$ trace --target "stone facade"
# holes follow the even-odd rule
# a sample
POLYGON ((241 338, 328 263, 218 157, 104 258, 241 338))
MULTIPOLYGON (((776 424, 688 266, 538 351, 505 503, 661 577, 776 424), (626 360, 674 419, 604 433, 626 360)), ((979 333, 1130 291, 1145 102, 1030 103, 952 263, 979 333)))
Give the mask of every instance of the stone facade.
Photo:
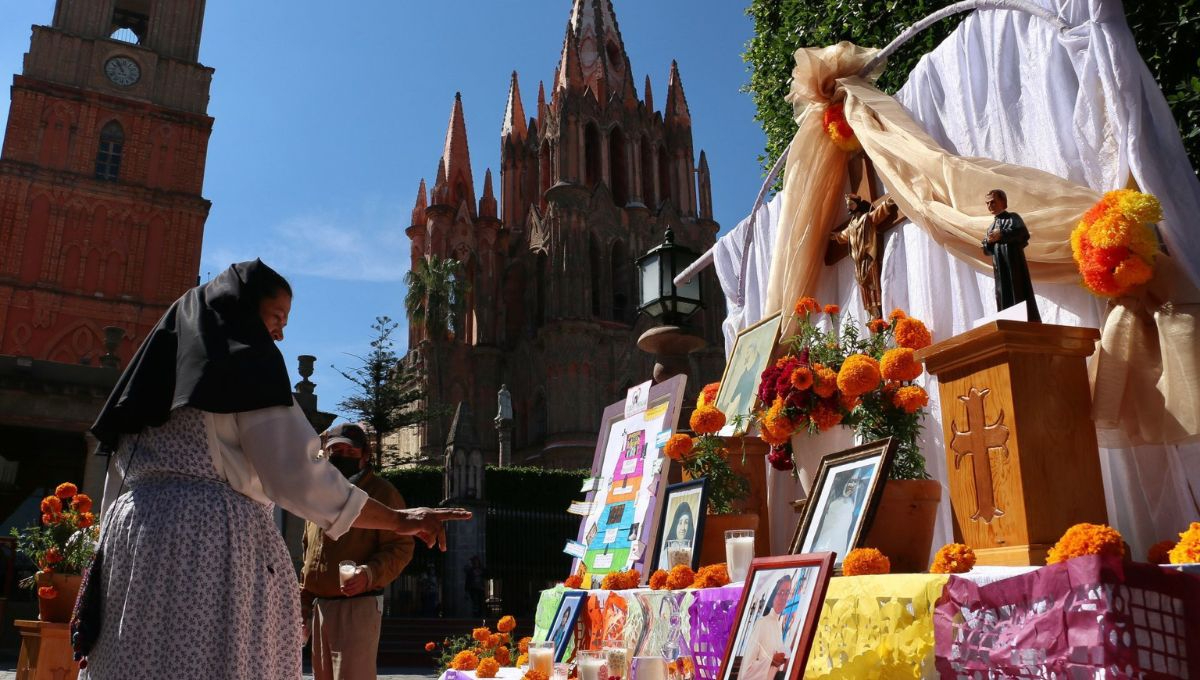
MULTIPOLYGON (((527 119, 517 74, 513 72, 500 141, 499 198, 494 191, 492 170, 485 171, 482 195, 476 199, 461 95, 454 97, 444 150, 431 191, 421 179, 409 228, 412 267, 428 256, 452 257, 461 262, 467 282, 466 313, 453 339, 427 338, 421 325, 410 324, 407 366, 419 372, 432 402, 451 406, 466 402, 486 461, 496 463, 498 443, 494 423, 497 390, 506 383, 513 397, 513 462, 559 467, 589 466, 603 408, 649 377, 653 359, 636 349, 636 339, 653 322, 637 314, 638 281, 634 259, 661 242, 668 226, 681 244, 701 253, 713 245, 719 225, 712 219, 710 176, 705 154, 694 155, 691 120, 678 65, 670 64, 664 110, 656 111, 648 76, 640 98, 610 0, 574 0, 554 79, 539 85, 536 109, 527 119)), ((709 348, 693 355, 691 395, 706 381, 719 379, 723 358, 720 325, 725 312, 718 284, 710 269, 703 274, 705 309, 692 319, 694 330, 710 342, 709 348)), ((391 441, 402 451, 420 451, 425 461, 441 463, 450 417, 399 434, 391 441)))

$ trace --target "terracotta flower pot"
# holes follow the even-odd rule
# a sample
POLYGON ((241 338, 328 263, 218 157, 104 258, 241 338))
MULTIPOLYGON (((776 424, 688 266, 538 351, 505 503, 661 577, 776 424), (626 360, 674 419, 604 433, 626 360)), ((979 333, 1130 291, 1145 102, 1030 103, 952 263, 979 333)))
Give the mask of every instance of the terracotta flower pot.
POLYGON ((885 484, 879 505, 864 545, 878 549, 890 559, 892 573, 918 573, 928 571, 934 528, 942 492, 941 483, 935 480, 888 480, 885 484))
POLYGON ((69 623, 81 584, 82 577, 78 575, 50 574, 39 572, 36 577, 36 583, 38 587, 53 586, 57 592, 56 596, 49 599, 38 596, 39 616, 40 621, 58 623, 69 623))
POLYGON ((708 514, 705 519, 700 555, 700 566, 726 562, 725 539, 725 530, 756 530, 756 556, 765 556, 769 554, 769 550, 763 551, 763 544, 758 532, 759 524, 759 515, 753 513, 743 514, 721 515, 708 514))

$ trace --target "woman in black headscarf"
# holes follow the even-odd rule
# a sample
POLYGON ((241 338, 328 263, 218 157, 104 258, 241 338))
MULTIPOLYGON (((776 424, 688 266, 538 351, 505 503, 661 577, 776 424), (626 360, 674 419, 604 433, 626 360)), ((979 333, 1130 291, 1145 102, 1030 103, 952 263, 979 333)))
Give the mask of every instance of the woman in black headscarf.
POLYGON ((244 679, 301 677, 301 621, 296 574, 272 516, 273 503, 322 527, 334 540, 353 527, 393 530, 445 548, 444 520, 469 518, 466 510, 392 509, 370 499, 319 454, 319 439, 293 400, 283 359, 274 342, 282 339, 291 305, 291 288, 281 276, 258 260, 235 264, 208 283, 187 292, 168 309, 126 368, 91 431, 113 452, 102 508, 101 567, 85 588, 99 600, 99 637, 88 652, 83 678, 133 680, 170 677, 244 679))

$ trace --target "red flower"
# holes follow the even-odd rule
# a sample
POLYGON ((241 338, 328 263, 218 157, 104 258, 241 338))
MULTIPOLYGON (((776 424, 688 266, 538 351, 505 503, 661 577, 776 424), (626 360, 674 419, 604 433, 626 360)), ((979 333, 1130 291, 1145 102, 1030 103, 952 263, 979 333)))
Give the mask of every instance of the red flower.
POLYGON ((78 493, 78 489, 76 485, 70 482, 66 482, 59 485, 58 486, 55 491, 55 495, 59 498, 65 500, 71 499, 78 493))
POLYGON ((52 546, 45 552, 45 560, 47 564, 52 565, 61 562, 64 558, 56 546, 52 546))
POLYGON ((48 600, 55 599, 58 595, 57 589, 53 586, 40 586, 37 592, 39 598, 48 600))

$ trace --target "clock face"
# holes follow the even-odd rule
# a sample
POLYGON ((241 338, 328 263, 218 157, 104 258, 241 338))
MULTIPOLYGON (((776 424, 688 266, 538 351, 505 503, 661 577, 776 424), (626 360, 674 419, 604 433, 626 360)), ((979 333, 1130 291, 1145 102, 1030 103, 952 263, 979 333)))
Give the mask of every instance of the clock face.
POLYGON ((127 87, 137 83, 140 78, 140 68, 136 62, 127 57, 119 56, 111 58, 105 63, 104 70, 107 77, 115 84, 119 86, 127 87))

